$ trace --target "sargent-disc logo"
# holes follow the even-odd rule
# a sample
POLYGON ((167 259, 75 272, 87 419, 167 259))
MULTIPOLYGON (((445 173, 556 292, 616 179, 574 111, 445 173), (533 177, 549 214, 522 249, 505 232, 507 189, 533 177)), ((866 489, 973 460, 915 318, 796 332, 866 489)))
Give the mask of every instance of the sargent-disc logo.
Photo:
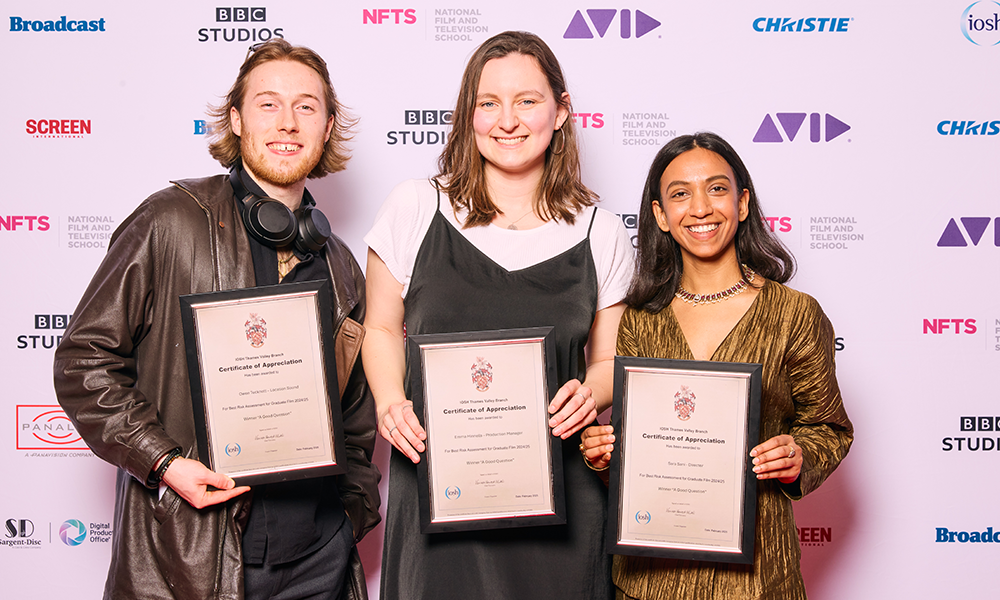
POLYGON ((994 224, 993 241, 993 246, 1000 247, 1000 217, 995 218, 989 217, 960 217, 961 228, 954 218, 950 219, 937 243, 937 247, 967 247, 970 241, 972 246, 978 246, 991 222, 994 224))
POLYGON ((59 536, 63 543, 72 547, 77 546, 86 540, 87 532, 86 528, 81 521, 75 519, 71 519, 64 522, 60 527, 59 532, 59 536))
MULTIPOLYGON (((757 143, 781 143, 787 141, 794 142, 807 116, 805 112, 799 113, 776 113, 775 116, 785 135, 784 139, 779 129, 771 115, 765 115, 753 139, 757 143)), ((851 126, 830 114, 825 114, 825 121, 820 113, 810 113, 809 118, 809 139, 813 144, 822 141, 829 142, 850 130, 851 126)))
POLYGON ((634 25, 635 38, 640 38, 659 27, 661 22, 639 10, 635 10, 634 20, 630 9, 586 9, 585 11, 577 10, 571 20, 563 36, 564 39, 593 39, 595 31, 600 38, 604 38, 617 15, 619 23, 619 32, 621 39, 631 39, 634 25), (590 19, 590 25, 584 15, 584 11, 590 19))
POLYGON ((978 46, 995 46, 1000 44, 1000 2, 992 0, 980 0, 969 5, 961 15, 961 29, 965 39, 978 46))

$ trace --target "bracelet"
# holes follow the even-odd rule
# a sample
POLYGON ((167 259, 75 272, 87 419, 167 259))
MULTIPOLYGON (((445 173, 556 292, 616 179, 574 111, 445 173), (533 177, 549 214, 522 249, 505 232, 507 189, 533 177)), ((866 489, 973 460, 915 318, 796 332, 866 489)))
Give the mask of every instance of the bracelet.
POLYGON ((175 448, 168 453, 154 472, 152 472, 147 483, 149 483, 155 486, 159 485, 171 463, 182 455, 182 452, 180 448, 175 448))
POLYGON ((587 455, 582 455, 584 461, 587 467, 593 471, 598 472, 602 472, 608 470, 610 466, 610 463, 602 468, 598 468, 593 465, 586 456, 587 455))

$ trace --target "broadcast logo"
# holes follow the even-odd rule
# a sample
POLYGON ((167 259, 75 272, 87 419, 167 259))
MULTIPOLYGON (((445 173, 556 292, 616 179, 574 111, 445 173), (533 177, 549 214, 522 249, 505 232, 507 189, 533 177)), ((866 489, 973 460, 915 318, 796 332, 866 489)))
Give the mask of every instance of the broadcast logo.
POLYGON ((106 19, 102 18, 94 20, 68 20, 65 15, 55 20, 31 20, 20 17, 10 16, 10 32, 78 32, 105 31, 106 19))
POLYGON ((1000 2, 989 0, 980 0, 969 5, 963 12, 961 18, 961 29, 965 38, 975 45, 991 47, 1000 44, 1000 2))
POLYGON ((631 9, 586 9, 585 11, 593 26, 589 25, 581 10, 577 10, 571 20, 563 36, 564 39, 593 39, 595 31, 600 38, 604 38, 616 16, 619 16, 619 32, 621 39, 631 39, 634 25, 635 38, 640 38, 659 27, 661 22, 639 10, 635 10, 634 22, 631 9))
MULTIPOLYGON (((752 140, 757 143, 780 143, 786 141, 794 141, 802 126, 808 114, 801 111, 801 113, 775 113, 778 124, 774 120, 770 114, 765 116, 752 140), (780 125, 786 137, 782 136, 777 125, 780 125)), ((822 141, 829 142, 850 130, 851 126, 830 114, 821 115, 820 113, 809 113, 809 140, 814 143, 822 141)))
POLYGON ((59 529, 59 536, 63 543, 70 547, 78 546, 86 540, 87 532, 86 528, 81 521, 75 519, 71 519, 64 522, 59 529))
POLYGON ((937 243, 937 247, 967 247, 970 240, 973 246, 978 246, 992 220, 994 226, 993 245, 1000 248, 1000 217, 995 218, 987 217, 960 217, 961 229, 954 218, 950 219, 937 243), (968 242, 965 235, 968 234, 968 242), (961 232, 964 227, 965 233, 961 232))

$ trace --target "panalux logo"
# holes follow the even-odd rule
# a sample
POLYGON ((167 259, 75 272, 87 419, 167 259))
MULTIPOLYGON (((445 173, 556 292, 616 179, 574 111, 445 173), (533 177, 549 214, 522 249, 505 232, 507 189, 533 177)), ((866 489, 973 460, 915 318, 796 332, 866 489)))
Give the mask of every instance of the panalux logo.
MULTIPOLYGON (((810 133, 809 140, 815 144, 822 140, 828 142, 838 137, 851 129, 851 126, 829 114, 825 114, 825 122, 821 132, 822 114, 813 112, 809 116, 810 124, 809 129, 810 133)), ((805 120, 807 113, 776 113, 775 116, 789 142, 794 141, 805 120)), ((785 141, 771 115, 766 115, 753 138, 753 142, 760 143, 780 143, 785 141)))
POLYGON ((18 405, 16 409, 17 415, 17 450, 45 450, 88 449, 70 420, 58 405, 18 405))
MULTIPOLYGON (((585 9, 593 26, 593 30, 580 10, 576 11, 563 36, 564 39, 593 39, 595 30, 600 38, 604 38, 616 15, 619 15, 619 30, 621 39, 628 39, 632 37, 632 28, 633 24, 632 13, 631 9, 585 9)), ((659 21, 639 10, 635 10, 634 27, 636 39, 642 37, 662 25, 659 21)))
MULTIPOLYGON (((994 246, 1000 247, 1000 216, 995 219, 988 217, 960 217, 960 221, 973 246, 977 246, 983 237, 985 232, 989 225, 991 220, 994 221, 994 246)), ((969 245, 956 220, 950 219, 937 243, 937 247, 965 247, 969 245)))

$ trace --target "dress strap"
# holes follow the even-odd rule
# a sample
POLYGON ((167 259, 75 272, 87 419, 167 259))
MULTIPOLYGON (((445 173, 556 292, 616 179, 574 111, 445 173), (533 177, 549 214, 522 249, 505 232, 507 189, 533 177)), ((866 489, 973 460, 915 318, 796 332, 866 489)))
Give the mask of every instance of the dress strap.
POLYGON ((591 238, 590 237, 591 232, 596 216, 596 215, 598 208, 595 206, 593 206, 593 211, 589 227, 588 228, 587 235, 587 239, 591 238))
POLYGON ((440 212, 441 194, 441 190, 440 185, 436 178, 431 178, 430 180, 432 184, 436 191, 437 197, 437 204, 436 211, 440 212))

